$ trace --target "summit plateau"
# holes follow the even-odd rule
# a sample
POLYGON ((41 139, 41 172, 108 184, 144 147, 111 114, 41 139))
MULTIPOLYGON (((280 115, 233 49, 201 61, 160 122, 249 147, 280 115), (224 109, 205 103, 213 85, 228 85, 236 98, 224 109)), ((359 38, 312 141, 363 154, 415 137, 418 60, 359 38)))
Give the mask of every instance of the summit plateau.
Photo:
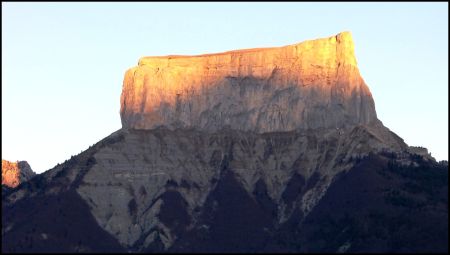
POLYGON ((205 130, 216 131, 225 126, 238 130, 262 132, 289 131, 296 129, 321 128, 335 128, 361 124, 368 124, 377 120, 374 104, 370 91, 359 73, 356 62, 352 37, 348 31, 335 36, 282 47, 239 50, 215 54, 188 56, 145 57, 140 59, 138 66, 128 70, 125 75, 121 101, 121 114, 123 128, 150 129, 162 125, 170 127, 195 127, 205 130))

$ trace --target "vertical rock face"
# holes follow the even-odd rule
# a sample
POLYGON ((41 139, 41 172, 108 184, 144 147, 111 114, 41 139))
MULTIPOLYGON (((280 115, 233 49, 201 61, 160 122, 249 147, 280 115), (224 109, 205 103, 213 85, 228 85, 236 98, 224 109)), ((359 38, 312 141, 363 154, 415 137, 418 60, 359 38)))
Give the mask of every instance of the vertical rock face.
POLYGON ((121 118, 123 128, 140 129, 150 129, 162 125, 169 127, 193 127, 213 131, 227 126, 233 129, 261 132, 286 131, 297 129, 346 127, 357 124, 368 124, 377 120, 374 104, 370 91, 359 73, 356 62, 352 37, 348 31, 335 36, 282 47, 240 50, 221 53, 192 56, 145 57, 140 59, 138 66, 128 70, 125 75, 121 99, 121 118))
POLYGON ((17 186, 21 183, 30 179, 34 176, 36 175, 32 170, 28 163, 25 161, 11 162, 6 160, 2 160, 2 185, 5 185, 11 188, 13 188, 17 186))

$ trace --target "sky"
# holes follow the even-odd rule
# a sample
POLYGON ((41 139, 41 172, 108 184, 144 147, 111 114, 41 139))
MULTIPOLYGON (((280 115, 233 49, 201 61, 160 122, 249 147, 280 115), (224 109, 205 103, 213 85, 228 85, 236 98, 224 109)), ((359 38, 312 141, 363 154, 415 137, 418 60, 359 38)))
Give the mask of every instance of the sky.
POLYGON ((157 55, 191 55, 249 48, 283 46, 307 40, 332 36, 343 31, 351 31, 355 45, 355 53, 361 74, 373 94, 378 117, 388 128, 403 138, 408 145, 426 147, 437 160, 448 160, 448 3, 302 3, 252 3, 248 2, 184 3, 69 3, 6 3, 2 2, 2 158, 10 161, 27 160, 34 171, 41 173, 81 152, 120 128, 120 97, 124 73, 127 69, 136 65, 139 57, 157 55))

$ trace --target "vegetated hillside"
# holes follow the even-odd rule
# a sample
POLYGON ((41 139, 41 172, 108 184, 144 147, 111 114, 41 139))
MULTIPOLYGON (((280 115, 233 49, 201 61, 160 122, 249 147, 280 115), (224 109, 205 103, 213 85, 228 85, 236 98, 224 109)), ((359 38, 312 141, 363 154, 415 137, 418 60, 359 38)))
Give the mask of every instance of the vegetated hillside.
MULTIPOLYGON (((250 190, 245 181, 245 174, 236 167, 256 153, 242 145, 257 144, 262 137, 269 142, 261 147, 261 160, 265 160, 260 173, 275 171, 273 162, 282 162, 281 152, 305 143, 304 148, 327 145, 334 147, 331 136, 321 141, 312 133, 269 134, 259 135, 230 130, 208 135, 197 131, 159 129, 151 131, 135 131, 115 133, 72 159, 18 187, 2 201, 2 251, 7 252, 200 252, 441 252, 448 251, 448 164, 440 164, 418 155, 380 152, 359 157, 329 156, 331 147, 324 147, 318 158, 321 165, 334 165, 325 163, 331 160, 352 166, 348 169, 337 173, 324 194, 310 211, 304 211, 305 200, 328 181, 321 169, 308 174, 302 167, 308 163, 300 150, 289 171, 285 169, 288 174, 278 199, 274 199, 272 185, 260 175, 250 190), (141 182, 134 180, 103 186, 101 179, 92 184, 88 177, 97 172, 101 174, 111 172, 101 170, 102 151, 112 151, 152 137, 159 137, 159 142, 150 146, 166 145, 165 151, 157 152, 145 147, 137 151, 129 151, 123 155, 136 165, 139 155, 147 155, 147 163, 154 156, 173 163, 175 155, 169 156, 173 148, 184 148, 201 136, 204 140, 196 144, 197 151, 213 141, 223 143, 223 153, 203 153, 209 160, 204 160, 217 174, 209 180, 209 189, 202 204, 192 208, 193 193, 202 188, 200 180, 172 175, 159 180, 162 186, 153 197, 150 188, 135 188, 134 196, 121 200, 111 200, 111 206, 122 205, 125 213, 116 222, 131 222, 132 226, 145 226, 143 216, 153 210, 155 223, 144 229, 130 246, 120 240, 120 233, 113 233, 102 225, 97 211, 99 206, 95 196, 91 198, 85 192, 103 192, 111 188, 113 197, 119 196, 121 190, 129 190, 135 184, 139 187, 141 182), (410 162, 405 167, 399 162, 410 162), (170 145, 172 140, 181 143, 170 145)), ((184 171, 199 172, 197 168, 187 167, 184 171)), ((109 219, 116 214, 114 209, 109 219)))
POLYGON ((338 175, 326 194, 320 202, 304 221, 286 224, 283 235, 275 241, 275 247, 293 247, 288 251, 315 252, 431 252, 448 252, 448 163, 440 163, 425 161, 419 156, 410 156, 417 166, 405 166, 395 162, 395 154, 386 155, 373 154, 363 159, 353 168, 349 172, 338 175))

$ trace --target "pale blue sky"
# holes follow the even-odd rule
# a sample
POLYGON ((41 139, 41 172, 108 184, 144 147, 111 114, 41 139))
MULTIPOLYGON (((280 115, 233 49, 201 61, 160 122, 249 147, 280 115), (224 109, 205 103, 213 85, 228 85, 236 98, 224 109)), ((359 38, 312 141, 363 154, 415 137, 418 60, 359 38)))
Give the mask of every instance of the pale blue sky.
POLYGON ((119 111, 123 76, 126 69, 135 65, 140 57, 154 55, 211 53, 246 48, 283 46, 311 39, 331 36, 343 31, 351 31, 355 44, 355 51, 360 71, 373 94, 379 119, 389 128, 403 138, 407 144, 427 147, 437 160, 448 159, 448 3, 238 3, 2 3, 2 158, 9 160, 27 160, 35 171, 42 172, 79 153, 121 127, 119 111))

